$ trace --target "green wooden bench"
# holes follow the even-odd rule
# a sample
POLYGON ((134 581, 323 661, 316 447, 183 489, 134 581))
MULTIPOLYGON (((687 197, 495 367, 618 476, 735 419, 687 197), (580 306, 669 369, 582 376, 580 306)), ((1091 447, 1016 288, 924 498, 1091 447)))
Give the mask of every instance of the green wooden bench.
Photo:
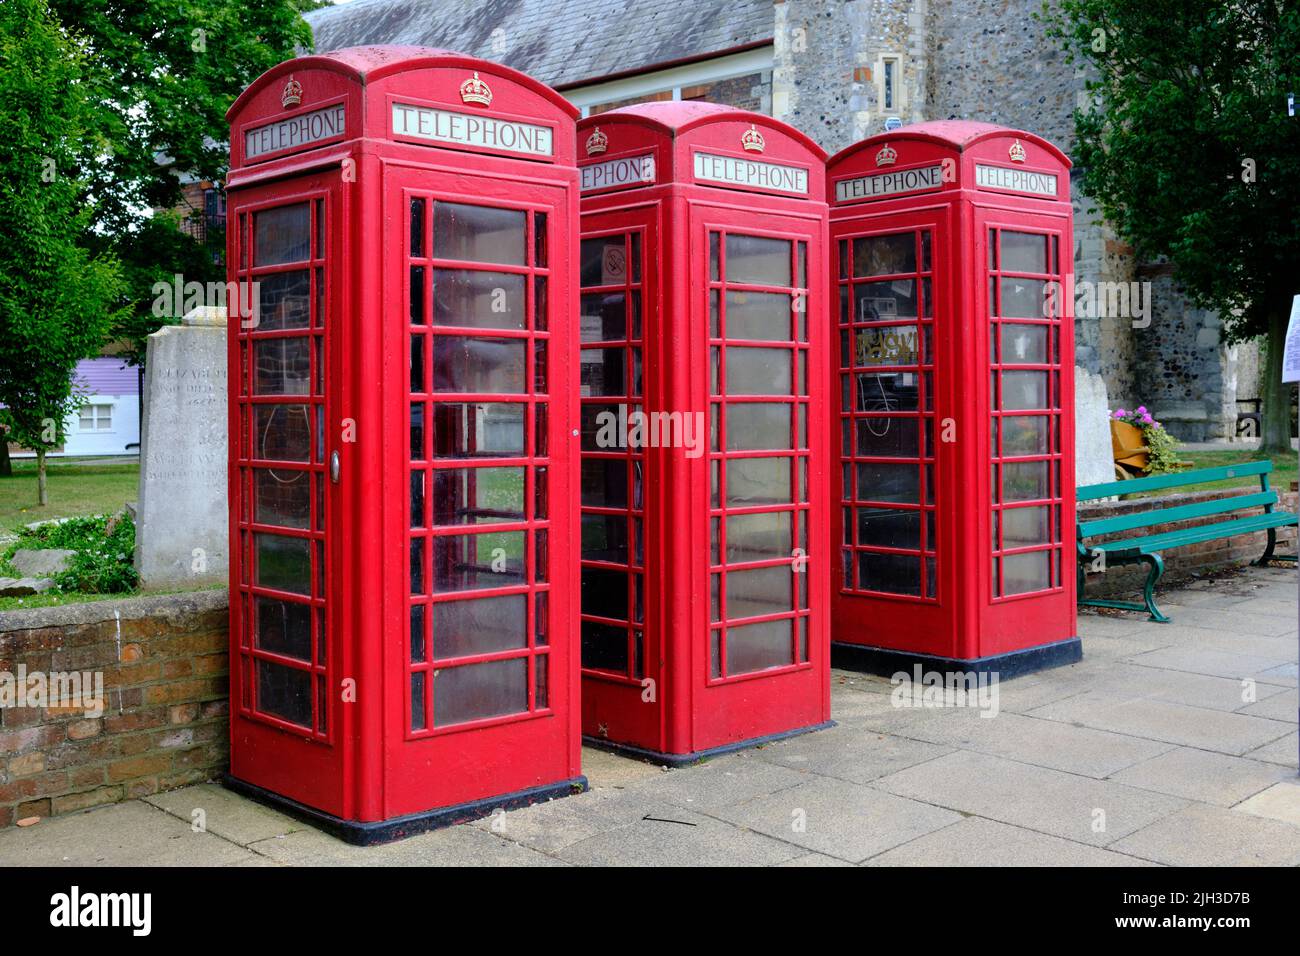
POLYGON ((1149 510, 1077 523, 1079 604, 1150 612, 1150 621, 1169 622, 1154 602, 1154 588, 1164 569, 1161 552, 1181 546, 1261 531, 1267 532, 1267 547, 1255 564, 1262 565, 1271 560, 1296 560, 1296 555, 1274 556, 1277 528, 1297 525, 1297 515, 1273 509, 1278 501, 1277 492, 1270 487, 1268 474, 1274 469, 1271 461, 1259 461, 1078 487, 1077 500, 1081 502, 1141 492, 1198 485, 1249 475, 1259 475, 1260 490, 1232 489, 1230 497, 1182 505, 1162 505, 1155 501, 1149 510), (1085 569, 1103 570, 1111 565, 1148 564, 1142 603, 1083 598, 1085 569), (1190 528, 1162 531, 1151 531, 1161 525, 1222 514, 1224 520, 1190 528), (1145 532, 1099 543, 1089 543, 1090 538, 1127 531, 1145 532), (1263 507, 1262 513, 1241 516, 1233 513, 1263 507))

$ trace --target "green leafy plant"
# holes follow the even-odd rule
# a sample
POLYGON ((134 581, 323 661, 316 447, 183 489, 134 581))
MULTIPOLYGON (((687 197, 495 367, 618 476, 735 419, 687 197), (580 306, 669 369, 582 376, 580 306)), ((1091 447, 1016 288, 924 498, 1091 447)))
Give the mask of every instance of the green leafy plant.
POLYGON ((17 539, 0 556, 0 574, 19 575, 9 562, 19 549, 67 549, 76 552, 66 570, 54 577, 56 589, 67 592, 114 594, 132 591, 138 586, 139 577, 133 564, 135 525, 128 515, 99 515, 76 518, 20 529, 17 539))
POLYGON ((1189 463, 1178 458, 1177 451, 1181 443, 1158 422, 1153 417, 1144 406, 1139 406, 1134 410, 1117 409, 1112 416, 1115 420, 1124 422, 1140 429, 1143 435, 1143 440, 1148 450, 1148 463, 1145 469, 1145 474, 1152 475, 1178 471, 1188 467, 1189 463))

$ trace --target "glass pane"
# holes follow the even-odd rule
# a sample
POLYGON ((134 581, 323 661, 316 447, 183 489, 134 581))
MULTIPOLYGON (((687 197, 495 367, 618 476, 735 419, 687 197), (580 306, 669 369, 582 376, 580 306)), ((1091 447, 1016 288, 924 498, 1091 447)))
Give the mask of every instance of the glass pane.
POLYGON ((857 512, 858 526, 858 544, 894 548, 920 549, 920 512, 875 508, 858 508, 857 512))
POLYGON ((726 516, 726 560, 730 564, 790 557, 792 550, 792 512, 764 513, 726 516))
POLYGON ((261 587, 304 594, 312 594, 312 569, 311 542, 304 537, 290 537, 286 535, 262 535, 253 535, 257 551, 257 582, 261 587))
POLYGON ((547 239, 548 225, 548 215, 544 212, 535 212, 534 217, 534 265, 539 268, 545 268, 548 264, 547 254, 548 244, 547 239))
POLYGON ((586 566, 581 569, 581 606, 582 614, 619 620, 629 620, 628 587, 628 576, 624 571, 586 566))
POLYGON ((919 408, 918 375, 912 371, 875 374, 859 374, 855 376, 857 385, 856 407, 859 412, 884 412, 913 411, 919 408))
POLYGON ((1046 505, 1037 507, 1006 509, 1001 512, 1003 533, 1003 548, 1012 548, 1050 543, 1051 535, 1049 509, 1046 505))
POLYGON ((791 424, 790 405, 786 403, 758 402, 754 403, 729 403, 726 407, 726 432, 727 450, 791 449, 791 424))
POLYGON ((411 403, 410 408, 410 426, 409 430, 410 456, 413 460, 421 460, 425 458, 425 405, 421 403, 411 403))
POLYGON ((427 673, 422 671, 411 674, 410 682, 411 730, 424 730, 426 726, 426 718, 424 694, 427 673))
POLYGON ((412 325, 425 325, 425 298, 424 291, 426 287, 425 278, 426 271, 424 266, 411 266, 409 270, 410 286, 409 320, 412 325))
POLYGON ((1045 461, 1004 463, 1002 467, 1002 488, 1004 501, 1044 499, 1050 497, 1049 480, 1049 463, 1045 461))
POLYGON ((580 394, 585 397, 590 396, 621 396, 627 394, 625 378, 625 348, 596 348, 580 350, 580 394))
POLYGON ((437 602, 432 605, 433 647, 435 660, 517 649, 526 646, 526 596, 521 594, 468 600, 437 602))
POLYGON ((478 328, 523 329, 526 325, 525 277, 521 275, 470 270, 435 269, 433 275, 433 297, 434 323, 441 325, 478 328))
POLYGON ((580 260, 580 286, 587 287, 613 285, 624 285, 626 278, 626 256, 624 235, 618 235, 581 239, 580 260))
POLYGON ((425 630, 426 605, 418 604, 410 607, 410 658, 412 662, 418 663, 425 661, 427 648, 425 630))
POLYGON ((310 388, 310 351, 308 338, 293 338, 261 340, 252 342, 254 364, 253 393, 260 395, 308 395, 310 388))
POLYGON ((753 672, 793 664, 793 621, 788 618, 773 621, 729 627, 726 633, 727 657, 727 671, 729 675, 753 672))
POLYGON ((772 394, 787 395, 792 393, 791 352, 787 349, 738 347, 731 347, 726 350, 726 393, 733 395, 763 395, 772 394))
POLYGON ((410 203, 410 256, 415 257, 422 257, 424 253, 424 220, 426 201, 422 198, 411 198, 410 203))
POLYGON ((916 465, 875 462, 858 462, 857 467, 857 500, 910 503, 919 502, 919 470, 916 465))
POLYGON ((435 457, 442 458, 515 456, 523 454, 525 449, 525 426, 524 405, 515 403, 454 403, 440 402, 433 405, 434 451, 435 457))
POLYGON ((310 473, 303 471, 290 471, 266 469, 254 469, 254 521, 258 523, 305 529, 309 527, 310 511, 310 473))
POLYGON ((598 622, 583 620, 580 625, 581 631, 581 663, 584 668, 625 673, 628 668, 628 634, 624 628, 598 622))
POLYGON ((766 504, 786 504, 791 502, 791 458, 738 458, 728 460, 726 464, 726 483, 727 503, 728 507, 745 507, 766 504))
POLYGON ((521 394, 525 392, 526 340, 440 335, 434 338, 433 347, 434 390, 438 392, 479 393, 510 393, 521 394))
POLYGON ((257 279, 258 301, 257 331, 271 331, 306 328, 310 325, 310 294, 309 271, 305 270, 284 272, 261 276, 257 279))
POLYGON ((1041 318, 1048 316, 1048 308, 1047 287, 1044 280, 1004 277, 1000 280, 1001 302, 1000 316, 1006 317, 1041 318))
POLYGON ((637 408, 623 411, 622 418, 627 428, 620 427, 620 411, 627 408, 621 405, 589 402, 580 405, 581 451, 611 451, 623 449, 630 438, 632 429, 628 412, 637 408))
POLYGON ((916 280, 911 279, 882 282, 860 283, 854 286, 855 322, 889 321, 897 318, 915 318, 919 315, 916 280))
POLYGON ((859 570, 859 589, 920 596, 920 558, 911 556, 865 552, 858 552, 859 570))
POLYGON ((791 300, 789 295, 781 293, 765 293, 728 290, 726 294, 726 336, 731 339, 748 340, 774 340, 785 341, 791 339, 791 300))
POLYGON ((581 515, 581 533, 582 555, 583 559, 624 564, 628 563, 628 520, 623 515, 589 514, 581 515))
POLYGON ((1002 556, 1003 572, 1003 594, 1009 595, 1045 589, 1049 587, 1049 551, 1002 556))
POLYGON ((434 726, 445 726, 468 721, 527 711, 527 662, 526 657, 472 665, 440 668, 433 673, 434 726))
POLYGON ((413 537, 409 543, 409 581, 411 594, 420 594, 425 593, 425 573, 424 569, 425 539, 421 537, 413 537))
POLYGON ((1003 441, 1003 454, 1008 456, 1048 454, 1048 416, 1002 416, 1001 421, 1003 441))
POLYGON ((525 213, 521 211, 444 202, 434 202, 433 247, 434 258, 512 265, 524 265, 526 238, 525 213))
POLYGON ((1048 327, 1037 325, 1003 324, 1002 325, 1002 364, 1044 364, 1048 362, 1048 327))
POLYGON ((1040 409, 1049 407, 1048 392, 1048 373, 1044 371, 1007 371, 1001 373, 1002 399, 1001 408, 1005 410, 1040 409))
POLYGON ((733 619, 793 611, 793 575, 789 566, 781 565, 768 568, 732 571, 726 575, 726 611, 728 619, 733 619))
POLYGON ((581 464, 581 504, 585 506, 623 508, 627 506, 627 460, 605 459, 584 459, 581 464))
POLYGON ((1001 234, 1001 253, 1002 263, 1001 270, 1007 272, 1048 273, 1046 236, 1003 230, 1001 234))
POLYGON ((857 419, 857 454, 863 457, 885 457, 916 458, 919 453, 919 439, 918 418, 869 417, 857 419))
POLYGON ((268 661, 258 660, 255 664, 257 675, 257 711, 305 727, 311 725, 311 679, 307 672, 268 661))
POLYGON ((410 356, 409 361, 410 383, 410 390, 413 394, 426 392, 425 359, 425 335, 412 335, 410 341, 410 356))
POLYGON ((854 334, 855 346, 855 364, 861 367, 886 366, 906 366, 919 364, 917 348, 917 331, 915 325, 897 325, 865 328, 856 330, 854 334))
POLYGON ((917 272, 915 235, 911 232, 888 235, 856 238, 853 242, 853 276, 870 276, 917 272))
POLYGON ((507 587, 524 583, 524 561, 525 531, 513 532, 498 532, 469 535, 440 536, 433 539, 434 590, 438 592, 507 587))
POLYGON ((307 260, 310 255, 310 213, 308 203, 303 203, 263 210, 254 214, 254 266, 266 266, 307 260))
POLYGON ((441 526, 452 525, 469 525, 524 520, 524 498, 525 480, 523 468, 497 467, 480 468, 438 469, 434 471, 434 523, 441 526))
POLYGON ((254 599, 255 625, 254 630, 254 645, 257 649, 309 662, 311 645, 310 630, 310 608, 306 605, 258 595, 254 599))
POLYGON ((310 454, 310 419, 307 405, 258 404, 255 409, 254 457, 267 460, 307 462, 310 454))
POLYGON ((792 285, 791 262, 791 243, 787 240, 730 234, 726 235, 726 279, 731 282, 788 287, 792 285))
POLYGON ((582 342, 617 341, 626 339, 626 296, 624 292, 601 294, 589 294, 580 296, 580 334, 582 342))

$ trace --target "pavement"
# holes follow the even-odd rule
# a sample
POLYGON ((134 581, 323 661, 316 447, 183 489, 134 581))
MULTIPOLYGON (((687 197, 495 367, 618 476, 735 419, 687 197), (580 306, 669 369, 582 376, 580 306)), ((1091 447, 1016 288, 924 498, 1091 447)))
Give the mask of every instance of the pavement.
POLYGON ((1297 776, 1297 585, 1292 569, 1251 568, 1218 581, 1197 581, 1161 597, 1173 624, 1155 624, 1134 613, 1080 614, 1084 661, 999 684, 996 717, 973 707, 905 708, 894 706, 888 680, 833 671, 832 709, 836 727, 672 771, 590 749, 582 755, 592 791, 377 847, 356 848, 211 783, 0 832, 0 866, 87 865, 486 865, 1001 866, 1300 865, 1300 780, 1297 776))

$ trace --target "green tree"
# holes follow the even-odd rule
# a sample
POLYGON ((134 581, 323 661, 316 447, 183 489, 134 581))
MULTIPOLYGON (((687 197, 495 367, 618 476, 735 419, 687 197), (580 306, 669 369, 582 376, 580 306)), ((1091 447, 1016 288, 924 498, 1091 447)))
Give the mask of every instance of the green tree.
POLYGON ((1265 335, 1266 363, 1263 391, 1263 451, 1274 454, 1290 449, 1289 389, 1280 384, 1282 350, 1292 295, 1300 291, 1300 118, 1287 116, 1287 92, 1300 92, 1300 3, 1284 0, 1059 0, 1044 6, 1043 17, 1073 63, 1086 64, 1091 107, 1075 114, 1077 160, 1084 191, 1144 260, 1168 257, 1193 303, 1222 313, 1225 339, 1231 343, 1265 335))
POLYGON ((94 211, 84 202, 84 184, 75 177, 76 160, 84 151, 94 105, 83 73, 86 51, 54 18, 45 0, 5 0, 0 5, 0 197, 0 395, 5 423, 15 441, 38 452, 38 504, 47 504, 45 461, 47 451, 63 442, 65 417, 82 403, 72 374, 78 361, 97 352, 114 317, 113 304, 123 292, 119 264, 109 255, 94 255, 79 243, 94 211))

